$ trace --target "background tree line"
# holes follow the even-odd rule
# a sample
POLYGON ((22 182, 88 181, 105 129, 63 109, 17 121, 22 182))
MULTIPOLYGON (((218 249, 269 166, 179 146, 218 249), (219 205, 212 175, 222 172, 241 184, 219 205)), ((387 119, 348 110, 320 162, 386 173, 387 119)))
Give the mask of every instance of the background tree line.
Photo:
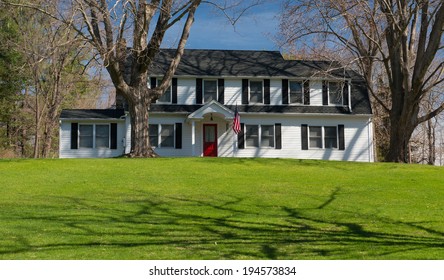
POLYGON ((324 0, 298 0, 285 2, 281 20, 280 37, 282 43, 290 53, 299 54, 303 51, 304 57, 333 60, 337 60, 359 72, 366 80, 372 101, 379 160, 399 162, 426 161, 432 165, 435 161, 435 153, 437 118, 444 109, 443 85, 444 81, 444 44, 443 40, 444 22, 444 4, 442 0, 324 0), (423 159, 418 155, 418 142, 428 142, 427 158, 423 159), (426 141, 413 136, 427 135, 426 141), (419 134, 425 127, 427 131, 419 134))
MULTIPOLYGON (((46 15, 26 8, 9 6, 0 3, 0 157, 57 157, 58 143, 59 113, 63 107, 76 107, 95 108, 101 91, 101 75, 92 75, 91 62, 93 58, 91 53, 73 30, 57 20, 46 15)), ((34 3, 56 11, 55 1, 31 1, 34 3)))

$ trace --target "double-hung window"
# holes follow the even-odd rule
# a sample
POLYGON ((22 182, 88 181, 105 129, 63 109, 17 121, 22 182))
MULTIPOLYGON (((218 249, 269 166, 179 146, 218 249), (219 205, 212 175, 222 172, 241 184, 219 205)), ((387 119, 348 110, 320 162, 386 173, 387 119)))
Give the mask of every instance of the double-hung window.
POLYGON ((329 82, 328 85, 328 92, 329 104, 332 105, 343 105, 343 83, 339 82, 329 82))
POLYGON ((218 100, 218 81, 216 80, 204 80, 203 83, 203 92, 204 102, 207 103, 211 101, 212 100, 218 100))
MULTIPOLYGON (((172 101, 172 89, 171 84, 162 95, 158 98, 157 103, 171 103, 172 101)), ((157 86, 161 83, 161 79, 157 79, 157 83, 156 86, 157 86)))
POLYGON ((322 142, 322 127, 318 126, 310 126, 309 129, 309 142, 310 148, 321 148, 323 147, 322 142))
POLYGON ((325 127, 324 128, 324 146, 326 149, 337 148, 338 148, 338 140, 337 127, 335 126, 327 126, 325 127))
POLYGON ((289 81, 289 100, 291 104, 302 104, 303 102, 303 83, 299 81, 289 81))
POLYGON ((174 124, 150 124, 149 126, 150 140, 151 145, 155 147, 164 148, 174 148, 175 139, 174 130, 174 124))
POLYGON ((93 145, 94 139, 94 125, 90 124, 86 125, 84 124, 80 124, 79 127, 79 147, 82 148, 92 148, 95 146, 93 145))
POLYGON ((246 146, 249 147, 273 147, 275 146, 274 139, 275 135, 274 134, 274 125, 246 125, 245 128, 245 134, 246 146))
POLYGON ((274 126, 272 125, 262 125, 260 126, 261 134, 261 147, 274 147, 274 126))
POLYGON ((337 127, 335 126, 324 126, 326 127, 318 126, 310 126, 309 129, 309 147, 312 148, 318 148, 322 149, 323 148, 327 149, 338 148, 338 140, 337 127))
POLYGON ((246 125, 246 134, 245 132, 246 138, 246 146, 251 147, 259 147, 259 126, 257 125, 246 125))
POLYGON ((258 81, 260 80, 254 81, 256 80, 251 80, 249 81, 250 85, 250 88, 249 103, 263 103, 263 81, 258 81))
POLYGON ((110 146, 110 126, 108 125, 98 125, 98 124, 94 127, 96 128, 95 133, 96 131, 95 138, 95 147, 98 148, 109 148, 110 146))
POLYGON ((107 124, 79 124, 79 136, 78 134, 79 139, 78 143, 80 148, 110 148, 110 126, 107 124))

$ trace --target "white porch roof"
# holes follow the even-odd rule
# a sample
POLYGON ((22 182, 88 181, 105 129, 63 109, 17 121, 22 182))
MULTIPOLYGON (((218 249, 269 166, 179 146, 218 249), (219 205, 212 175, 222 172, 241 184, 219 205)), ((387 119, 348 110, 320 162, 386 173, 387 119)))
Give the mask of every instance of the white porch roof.
POLYGON ((205 115, 209 114, 213 114, 218 117, 225 119, 227 121, 233 120, 234 116, 234 112, 229 109, 225 106, 215 100, 213 100, 203 106, 189 115, 188 115, 187 119, 191 121, 198 121, 203 120, 205 115))

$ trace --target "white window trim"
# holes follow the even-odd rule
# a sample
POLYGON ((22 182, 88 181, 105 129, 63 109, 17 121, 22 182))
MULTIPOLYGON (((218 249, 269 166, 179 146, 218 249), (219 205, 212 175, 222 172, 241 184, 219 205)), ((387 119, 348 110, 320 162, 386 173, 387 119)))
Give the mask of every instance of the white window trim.
POLYGON ((158 127, 158 131, 157 138, 158 146, 153 146, 155 145, 151 146, 155 148, 168 149, 175 149, 176 147, 176 125, 174 124, 170 124, 166 123, 162 124, 157 124, 157 123, 155 124, 150 124, 153 125, 157 125, 158 127), (173 127, 173 146, 163 147, 162 147, 161 143, 162 143, 161 139, 162 135, 161 136, 162 126, 164 125, 172 125, 173 127))
POLYGON ((322 127, 324 128, 322 129, 323 133, 323 149, 332 150, 339 150, 339 132, 338 125, 334 126, 335 125, 327 125, 322 127), (333 127, 335 128, 336 138, 336 148, 326 148, 325 145, 325 128, 327 127, 333 127))
MULTIPOLYGON (((165 95, 167 92, 169 88, 170 101, 161 101, 160 98, 160 96, 156 101, 157 104, 172 104, 172 81, 169 86, 164 93, 165 95)), ((156 78, 156 88, 159 85, 162 79, 163 78, 156 78)))
POLYGON ((258 79, 249 79, 248 82, 249 82, 248 89, 248 100, 249 104, 259 104, 263 105, 264 103, 264 96, 265 98, 264 89, 264 80, 258 79), (251 82, 261 82, 262 88, 262 102, 251 102, 251 82))
POLYGON ((219 99, 219 91, 218 80, 216 79, 203 79, 202 82, 202 95, 203 103, 205 104, 211 102, 205 100, 205 81, 212 81, 216 82, 216 97, 215 101, 218 101, 219 99))
POLYGON ((111 125, 108 123, 79 123, 78 126, 77 137, 78 149, 83 149, 87 150, 96 149, 103 150, 112 148, 111 147, 111 125), (93 127, 93 133, 92 137, 93 143, 93 147, 91 148, 85 147, 81 147, 80 144, 80 126, 82 125, 92 125, 93 127), (108 126, 108 147, 96 147, 96 125, 104 125, 108 126))
POLYGON ((348 85, 348 92, 349 94, 347 95, 349 107, 351 108, 351 80, 347 79, 343 79, 339 80, 333 80, 327 81, 328 105, 331 106, 345 106, 344 103, 344 98, 343 93, 344 83, 348 82, 347 83, 348 85), (330 85, 331 81, 333 83, 339 83, 340 87, 341 85, 342 103, 332 103, 330 100, 330 85))
POLYGON ((339 150, 339 135, 338 126, 330 125, 320 126, 322 125, 311 125, 313 126, 308 126, 308 136, 307 134, 308 140, 308 148, 311 150, 339 150), (326 148, 325 145, 325 127, 335 127, 336 129, 336 148, 326 148), (321 127, 321 139, 322 147, 311 147, 310 136, 310 131, 311 127, 321 127))
POLYGON ((308 126, 308 148, 312 150, 322 150, 324 146, 324 142, 323 137, 324 135, 323 130, 323 126, 314 125, 312 126, 308 126), (321 146, 323 147, 312 147, 311 144, 310 137, 311 139, 310 134, 312 127, 320 127, 321 129, 321 146))
POLYGON ((304 81, 300 80, 289 80, 288 83, 288 102, 291 106, 291 104, 300 105, 305 105, 304 100, 304 96, 305 88, 304 81), (291 100, 291 89, 290 84, 291 82, 295 82, 300 83, 302 87, 301 96, 301 103, 292 103, 291 100))
POLYGON ((245 148, 256 149, 275 149, 276 145, 275 125, 276 124, 264 124, 259 125, 255 124, 245 124, 245 131, 244 135, 245 139, 244 141, 245 145, 245 148), (262 132, 262 127, 263 125, 266 126, 272 126, 273 128, 273 146, 261 146, 262 132), (247 126, 257 126, 258 128, 258 147, 254 146, 251 146, 247 144, 247 126))

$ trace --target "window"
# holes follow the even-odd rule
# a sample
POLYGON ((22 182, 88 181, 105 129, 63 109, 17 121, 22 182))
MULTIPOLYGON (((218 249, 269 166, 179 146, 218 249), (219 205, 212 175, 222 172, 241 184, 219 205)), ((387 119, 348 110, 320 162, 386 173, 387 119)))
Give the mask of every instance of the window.
POLYGON ((259 147, 259 130, 257 125, 246 125, 246 145, 252 147, 259 147))
POLYGON ((203 84, 204 102, 207 103, 211 101, 212 100, 217 100, 217 94, 218 94, 217 90, 218 86, 217 84, 217 80, 204 80, 203 84))
POLYGON ((303 102, 303 86, 302 82, 294 81, 290 81, 289 84, 289 99, 291 104, 295 104, 294 103, 298 104, 302 104, 303 102))
POLYGON ((338 138, 337 127, 335 126, 328 126, 324 127, 318 126, 310 126, 309 129, 309 142, 310 148, 323 148, 327 149, 338 148, 338 138))
POLYGON ((329 82, 328 84, 329 104, 336 105, 343 105, 343 94, 342 90, 343 88, 343 84, 339 82, 329 82))
POLYGON ((309 129, 309 147, 312 148, 322 148, 322 127, 318 126, 310 126, 309 129))
POLYGON ((337 135, 337 127, 333 126, 334 127, 324 127, 324 144, 325 148, 338 148, 337 135))
MULTIPOLYGON (((171 103, 172 89, 171 84, 162 95, 161 95, 157 101, 157 103, 171 103)), ((157 79, 157 83, 156 86, 160 84, 161 83, 161 79, 157 79)))
POLYGON ((110 148, 110 126, 107 124, 79 124, 79 148, 110 148))
POLYGON ((109 148, 110 146, 110 129, 109 125, 96 125, 95 145, 96 148, 109 148))
POLYGON ((174 124, 150 124, 149 126, 150 142, 152 146, 161 148, 165 148, 169 147, 174 148, 175 140, 175 128, 174 124))
POLYGON ((262 81, 250 81, 250 97, 249 102, 252 103, 263 103, 263 85, 262 81))
POLYGON ((316 149, 332 149, 345 150, 345 127, 342 123, 336 126, 309 126, 306 124, 301 124, 301 150, 316 149))
POLYGON ((161 128, 161 138, 160 136, 161 141, 160 146, 163 147, 174 147, 174 125, 162 125, 161 128))
POLYGON ((93 136, 94 126, 92 125, 84 125, 80 124, 79 127, 79 147, 82 148, 93 148, 93 136))
POLYGON ((274 133, 274 125, 246 125, 245 127, 246 145, 248 147, 273 147, 275 146, 274 133))
POLYGON ((274 126, 272 125, 262 125, 261 128, 261 147, 274 147, 274 126))

